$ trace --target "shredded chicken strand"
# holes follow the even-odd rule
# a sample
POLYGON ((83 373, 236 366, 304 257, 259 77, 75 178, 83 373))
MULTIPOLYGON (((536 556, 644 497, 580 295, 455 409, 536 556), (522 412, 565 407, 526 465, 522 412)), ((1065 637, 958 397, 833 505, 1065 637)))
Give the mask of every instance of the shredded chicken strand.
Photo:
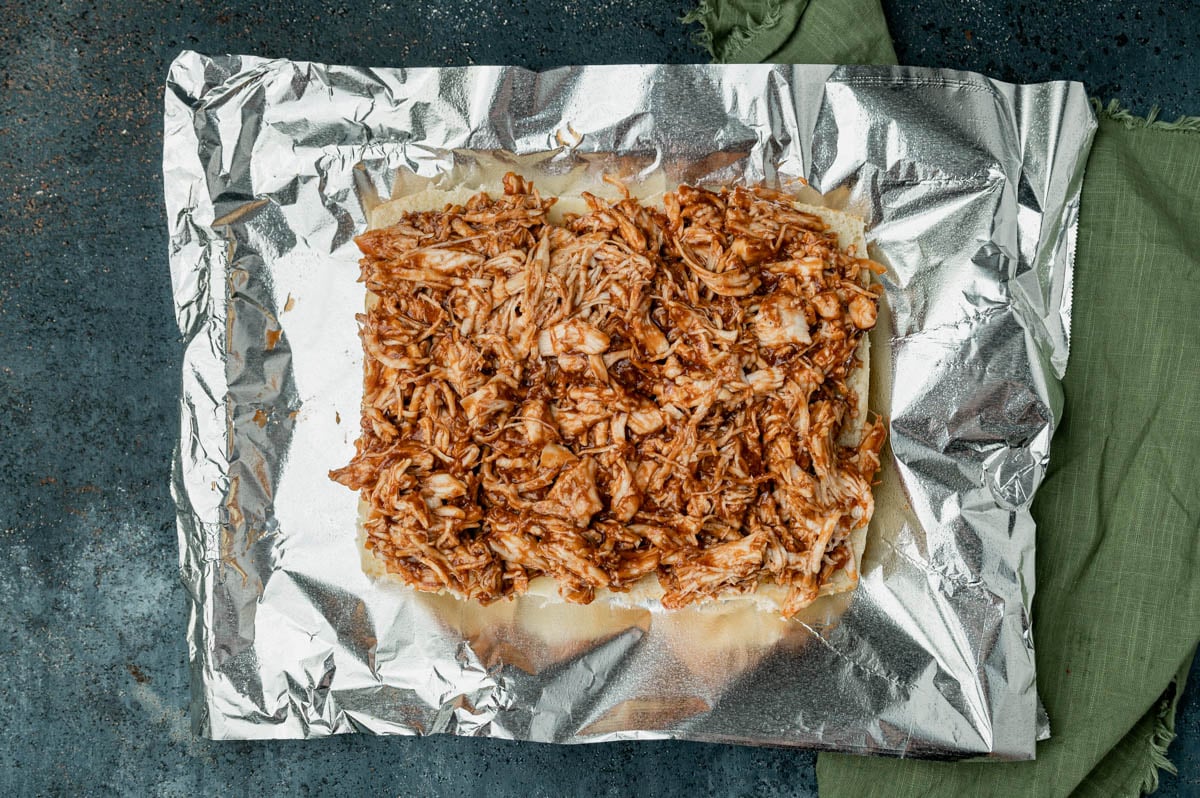
POLYGON ((715 191, 685 185, 665 196, 663 209, 583 194, 590 210, 553 225, 546 216, 555 199, 542 197, 530 182, 511 172, 504 177, 502 197, 479 193, 462 205, 405 214, 396 225, 359 235, 361 278, 373 297, 360 321, 364 356, 364 397, 356 456, 330 478, 360 492, 366 506, 366 545, 391 572, 419 590, 447 591, 485 603, 524 592, 535 577, 552 576, 565 600, 588 604, 600 589, 622 591, 655 573, 668 609, 775 584, 789 588, 782 612, 790 616, 812 601, 832 575, 843 569, 856 579, 850 533, 868 522, 885 427, 878 417, 867 424, 856 447, 839 444, 845 430, 866 409, 848 384, 860 341, 877 319, 878 292, 862 287, 877 265, 844 248, 819 217, 797 209, 787 194, 740 187, 715 191))

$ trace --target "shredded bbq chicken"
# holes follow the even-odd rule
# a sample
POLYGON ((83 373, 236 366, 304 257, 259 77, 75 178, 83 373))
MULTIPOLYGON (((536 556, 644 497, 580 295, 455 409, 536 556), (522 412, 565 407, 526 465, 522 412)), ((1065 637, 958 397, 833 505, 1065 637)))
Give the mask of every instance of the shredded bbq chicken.
POLYGON ((354 460, 330 476, 363 496, 367 547, 395 574, 419 590, 446 591, 485 603, 524 592, 535 577, 550 575, 567 601, 589 604, 599 588, 618 592, 655 573, 668 609, 773 583, 789 587, 782 614, 789 616, 812 601, 829 576, 843 567, 856 577, 849 533, 868 522, 885 426, 876 418, 852 448, 838 443, 845 428, 866 409, 847 384, 861 337, 875 325, 879 286, 864 287, 863 270, 877 265, 844 250, 819 217, 796 210, 788 196, 764 189, 705 190, 686 186, 664 197, 664 210, 583 194, 591 212, 552 225, 546 218, 551 204, 529 182, 510 172, 497 199, 480 192, 465 204, 405 215, 397 225, 359 235, 361 278, 373 297, 360 320, 365 369, 361 429, 354 460))

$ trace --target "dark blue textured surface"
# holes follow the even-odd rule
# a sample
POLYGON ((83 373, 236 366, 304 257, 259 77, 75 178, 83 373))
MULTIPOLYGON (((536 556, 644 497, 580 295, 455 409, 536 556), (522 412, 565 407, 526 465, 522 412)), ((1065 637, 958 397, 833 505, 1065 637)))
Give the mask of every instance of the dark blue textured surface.
MULTIPOLYGON (((321 794, 572 795, 813 795, 815 788, 811 754, 680 743, 625 743, 570 748, 451 738, 414 740, 357 736, 307 743, 214 743, 193 739, 188 722, 184 595, 176 579, 176 549, 166 471, 176 431, 180 346, 171 313, 160 173, 162 85, 169 60, 183 48, 378 65, 516 63, 537 68, 567 63, 705 60, 676 19, 690 4, 683 0, 654 5, 633 0, 598 0, 574 10, 522 0, 425 0, 413 3, 149 3, 9 3, 0 18, 0 444, 0 662, 0 794, 321 794)), ((918 2, 888 7, 900 54, 906 62, 976 69, 1017 81, 1073 76, 1143 108, 1157 97, 1169 112, 1200 111, 1199 14, 1157 13, 1171 4, 1062 3, 1059 17, 1011 2, 918 2)), ((1193 689, 1180 716, 1182 739, 1171 750, 1182 776, 1165 781, 1166 796, 1200 793, 1200 709, 1193 689)))
POLYGON ((1089 94, 1107 99, 1117 98, 1143 116, 1156 103, 1167 120, 1182 114, 1200 115, 1200 2, 1190 0, 1131 3, 1124 0, 1058 0, 1049 3, 1026 0, 883 0, 900 62, 914 65, 952 67, 975 71, 1013 82, 1034 82, 1059 79, 1079 80, 1086 84, 1089 94))

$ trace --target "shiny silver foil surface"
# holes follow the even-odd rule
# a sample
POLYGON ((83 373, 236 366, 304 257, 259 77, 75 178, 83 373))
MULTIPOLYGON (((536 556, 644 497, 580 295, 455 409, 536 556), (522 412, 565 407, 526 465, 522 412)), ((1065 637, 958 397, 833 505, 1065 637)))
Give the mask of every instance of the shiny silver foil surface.
POLYGON ((185 342, 179 448, 173 472, 183 579, 192 599, 188 637, 198 731, 214 738, 314 737, 349 732, 471 735, 565 743, 665 738, 777 745, 920 757, 1028 759, 1046 729, 1036 696, 1030 607, 1034 588, 1034 525, 1028 508, 1046 468, 1068 355, 1073 251, 1082 174, 1095 123, 1081 86, 1067 81, 1019 87, 963 72, 887 67, 775 66, 587 66, 536 73, 513 67, 374 69, 187 52, 174 61, 167 83, 164 170, 175 309, 185 342), (791 621, 741 605, 667 612, 656 606, 568 605, 530 596, 483 607, 367 576, 357 534, 358 497, 326 476, 351 457, 358 430, 362 361, 355 316, 365 306, 353 237, 365 229, 370 209, 399 190, 483 184, 480 175, 512 166, 542 186, 572 173, 589 182, 611 173, 633 183, 810 185, 810 199, 863 216, 872 256, 886 266, 884 311, 873 337, 871 407, 890 419, 890 434, 861 581, 855 592, 822 599, 791 621))

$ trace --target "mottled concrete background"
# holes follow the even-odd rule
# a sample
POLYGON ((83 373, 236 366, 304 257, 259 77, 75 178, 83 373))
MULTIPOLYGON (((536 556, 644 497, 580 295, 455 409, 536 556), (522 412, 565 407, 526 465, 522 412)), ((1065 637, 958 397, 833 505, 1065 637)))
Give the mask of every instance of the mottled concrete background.
MULTIPOLYGON (((375 65, 520 64, 537 68, 569 63, 704 61, 678 20, 688 1, 597 0, 573 10, 529 0, 432 0, 379 2, 118 2, 5 2, 0 20, 0 554, 0 794, 299 794, 542 795, 772 796, 815 794, 811 754, 683 743, 612 744, 569 748, 480 740, 347 737, 310 743, 214 743, 193 739, 188 724, 184 593, 176 578, 176 547, 167 471, 177 423, 176 397, 181 351, 171 312, 160 176, 162 87, 168 62, 183 48, 375 65)), ((1142 110, 1157 99, 1169 114, 1200 111, 1200 14, 1194 3, 1067 2, 921 0, 887 5, 902 61, 980 70, 1008 80, 1079 79, 1142 110)), ((1164 796, 1200 793, 1200 711, 1194 686, 1180 717, 1181 739, 1171 750, 1182 774, 1164 780, 1164 796)))

